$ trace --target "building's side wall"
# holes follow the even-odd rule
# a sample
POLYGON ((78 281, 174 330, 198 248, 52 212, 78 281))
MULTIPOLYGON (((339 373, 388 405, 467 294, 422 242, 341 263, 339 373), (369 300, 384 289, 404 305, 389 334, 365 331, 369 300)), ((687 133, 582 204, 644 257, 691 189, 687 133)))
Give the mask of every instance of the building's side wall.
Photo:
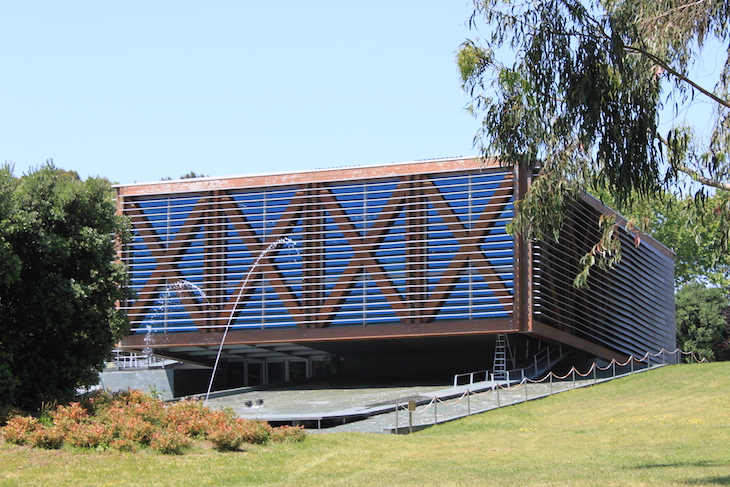
POLYGON ((406 174, 382 178, 234 188, 211 183, 205 190, 174 192, 175 185, 167 185, 168 192, 126 195, 120 190, 120 211, 132 220, 135 238, 123 248, 122 259, 129 267, 136 299, 124 304, 136 332, 219 330, 229 322, 234 329, 288 327, 312 328, 500 318, 511 318, 513 305, 513 240, 504 229, 512 215, 513 181, 510 173, 497 168, 434 174, 406 174))
POLYGON ((646 352, 657 353, 663 348, 670 351, 675 349, 676 339, 674 307, 674 263, 672 254, 650 238, 637 238, 619 227, 622 259, 615 268, 607 272, 600 270, 597 265, 591 269, 587 288, 576 289, 572 283, 580 268, 579 260, 600 238, 598 226, 599 206, 589 198, 573 206, 558 242, 540 242, 534 246, 535 320, 540 324, 626 355, 643 356, 646 352))

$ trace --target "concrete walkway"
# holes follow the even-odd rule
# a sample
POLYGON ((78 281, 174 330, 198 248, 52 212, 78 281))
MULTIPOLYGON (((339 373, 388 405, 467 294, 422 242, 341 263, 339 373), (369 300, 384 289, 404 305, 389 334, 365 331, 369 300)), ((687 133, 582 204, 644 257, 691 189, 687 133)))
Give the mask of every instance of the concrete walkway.
POLYGON ((502 407, 544 397, 558 393, 603 382, 632 373, 638 373, 651 369, 637 369, 615 375, 615 371, 594 378, 575 376, 561 380, 543 381, 539 383, 515 384, 508 388, 506 381, 486 381, 454 387, 429 385, 344 387, 316 386, 258 391, 229 391, 213 394, 207 404, 212 408, 231 407, 240 417, 266 421, 276 424, 303 424, 311 433, 340 432, 403 433, 502 407), (409 413, 404 406, 412 399, 417 405, 415 411, 409 413), (497 383, 503 387, 493 390, 497 383))
MULTIPOLYGON (((345 425, 395 411, 396 402, 404 405, 410 400, 415 401, 418 406, 430 404, 436 397, 442 401, 461 398, 466 391, 477 392, 490 390, 497 384, 506 385, 506 382, 484 381, 468 385, 461 385, 456 387, 424 385, 369 387, 350 388, 310 387, 243 392, 209 399, 208 406, 215 408, 229 407, 241 417, 269 422, 273 424, 302 424, 309 429, 331 428, 338 425, 345 425)), ((383 430, 380 426, 367 426, 366 431, 383 430)), ((353 428, 356 432, 362 428, 353 428)))

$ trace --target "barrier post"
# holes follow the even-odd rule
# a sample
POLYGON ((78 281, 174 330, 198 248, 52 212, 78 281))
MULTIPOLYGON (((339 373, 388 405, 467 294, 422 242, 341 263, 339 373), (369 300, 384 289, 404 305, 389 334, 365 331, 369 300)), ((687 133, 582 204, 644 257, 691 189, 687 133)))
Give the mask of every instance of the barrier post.
POLYGON ((630 373, 633 374, 634 372, 634 362, 633 360, 634 358, 632 354, 630 357, 630 373))
POLYGON ((573 388, 574 390, 576 388, 576 384, 575 373, 576 369, 573 367, 571 370, 572 374, 573 388))
POLYGON ((551 370, 549 373, 549 375, 550 391, 550 395, 554 394, 553 393, 553 374, 551 370))
POLYGON ((594 362, 592 369, 593 367, 593 372, 594 386, 597 382, 597 367, 595 363, 594 362))
POLYGON ((408 403, 409 421, 408 420, 409 428, 409 433, 413 433, 412 427, 413 411, 415 411, 416 407, 416 401, 411 399, 408 403))
POLYGON ((525 388, 525 402, 529 401, 528 400, 528 394, 527 385, 527 381, 525 381, 524 380, 523 385, 525 388))
POLYGON ((501 388, 498 384, 496 389, 497 397, 497 406, 498 408, 501 407, 500 402, 500 388, 501 388))
POLYGON ((399 402, 397 398, 396 400, 395 405, 395 428, 396 434, 397 434, 399 426, 398 415, 399 406, 399 402))
POLYGON ((616 361, 614 358, 612 361, 612 378, 614 378, 615 380, 616 374, 616 361))
POLYGON ((437 417, 437 406, 438 400, 435 396, 433 399, 434 411, 434 424, 435 426, 438 422, 437 417))

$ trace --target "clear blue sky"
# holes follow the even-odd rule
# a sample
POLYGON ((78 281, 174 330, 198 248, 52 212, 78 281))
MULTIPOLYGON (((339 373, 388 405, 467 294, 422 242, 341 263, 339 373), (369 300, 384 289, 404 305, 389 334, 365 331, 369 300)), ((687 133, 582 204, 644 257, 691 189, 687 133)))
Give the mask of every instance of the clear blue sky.
POLYGON ((214 176, 400 162, 441 157, 473 155, 472 139, 480 123, 463 111, 470 98, 461 91, 454 55, 460 44, 471 35, 465 24, 471 11, 469 1, 247 1, 4 1, 0 9, 0 161, 14 163, 16 177, 52 158, 58 167, 79 172, 82 178, 99 175, 120 183, 155 181, 193 171, 214 176))

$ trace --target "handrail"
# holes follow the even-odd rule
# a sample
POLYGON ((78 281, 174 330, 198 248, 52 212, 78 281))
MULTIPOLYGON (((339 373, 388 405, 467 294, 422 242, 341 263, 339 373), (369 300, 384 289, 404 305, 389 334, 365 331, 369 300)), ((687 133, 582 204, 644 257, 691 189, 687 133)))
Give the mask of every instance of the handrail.
POLYGON ((114 356, 112 363, 119 369, 139 368, 160 367, 164 366, 165 359, 157 357, 153 355, 140 354, 132 352, 126 352, 118 350, 113 350, 114 356))
MULTIPOLYGON (((544 364, 549 367, 551 364, 551 352, 552 346, 548 346, 538 351, 533 357, 533 364, 527 367, 523 368, 512 369, 505 372, 507 376, 505 380, 512 381, 512 375, 516 373, 521 381, 528 375, 528 371, 534 368, 533 372, 536 376, 539 372, 539 366, 544 364)), ((461 385, 470 385, 475 383, 474 378, 484 374, 484 381, 490 380, 494 381, 494 373, 490 374, 488 369, 471 372, 455 374, 454 379, 454 387, 461 385), (469 381, 459 385, 459 379, 464 377, 469 377, 469 381)), ((564 355, 562 347, 558 347, 559 357, 555 360, 561 360, 564 355)))

